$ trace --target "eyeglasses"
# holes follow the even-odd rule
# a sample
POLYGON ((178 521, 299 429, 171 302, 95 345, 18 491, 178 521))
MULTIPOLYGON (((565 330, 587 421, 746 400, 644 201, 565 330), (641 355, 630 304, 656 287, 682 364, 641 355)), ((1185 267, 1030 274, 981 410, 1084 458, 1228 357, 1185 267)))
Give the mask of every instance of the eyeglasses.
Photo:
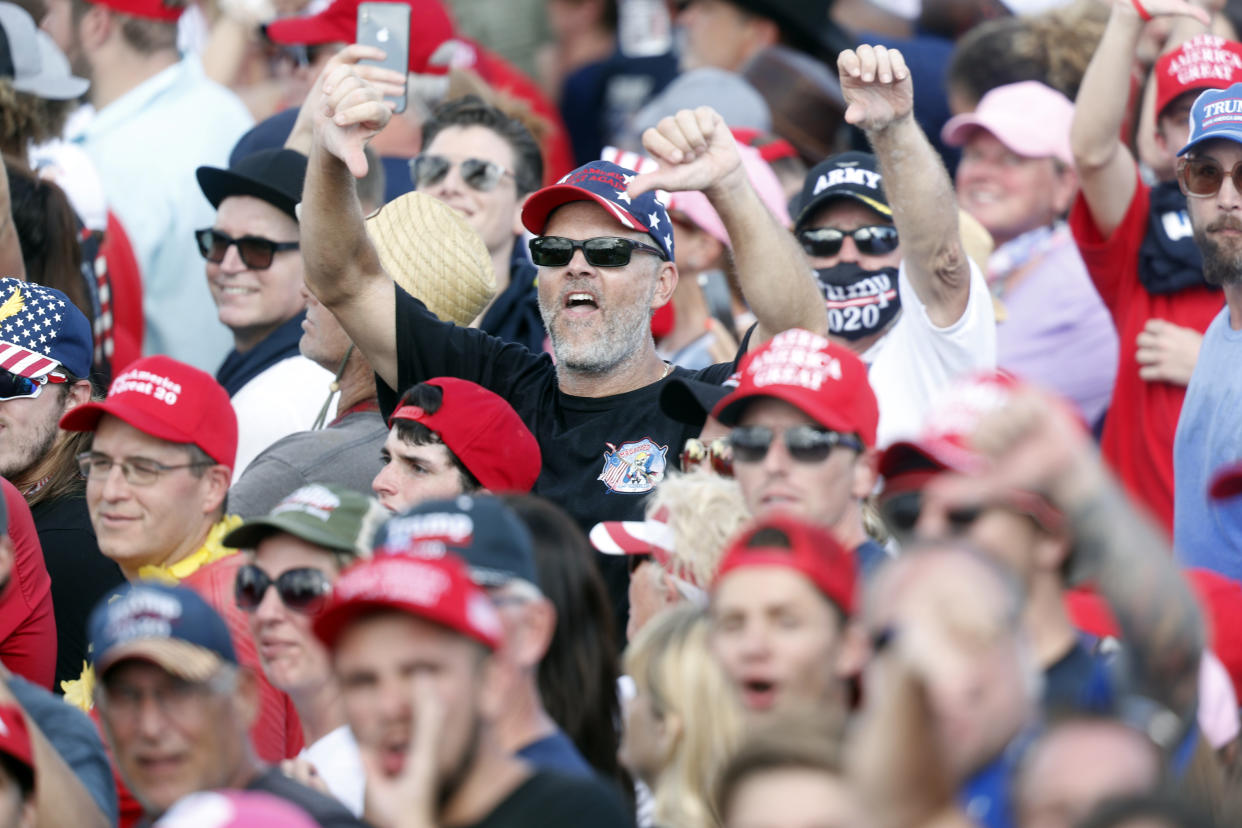
MULTIPOLYGON (((823 461, 835 447, 842 446, 861 453, 866 449, 859 438, 813 425, 799 425, 784 430, 784 442, 787 451, 795 461, 803 463, 814 463, 823 461)), ((757 463, 764 459, 775 436, 774 430, 770 426, 737 426, 731 433, 729 440, 733 450, 733 460, 737 463, 757 463)))
POLYGON ((254 612, 259 607, 269 587, 275 586, 278 595, 286 607, 302 614, 311 615, 318 613, 323 607, 332 591, 332 586, 326 574, 320 570, 308 567, 288 570, 273 580, 265 571, 251 563, 239 568, 235 579, 235 604, 245 612, 254 612))
POLYGON ((882 255, 892 252, 898 247, 899 241, 896 228, 891 225, 868 225, 848 231, 830 227, 812 228, 799 231, 797 237, 807 255, 818 257, 829 257, 840 252, 845 236, 851 237, 862 255, 882 255))
POLYGON ((39 378, 29 378, 7 371, 0 371, 0 400, 12 400, 26 398, 37 398, 48 383, 58 384, 67 383, 69 378, 61 374, 51 373, 39 378))
POLYGON ((146 689, 126 684, 104 682, 99 686, 102 711, 111 719, 129 722, 134 721, 143 709, 147 698, 152 699, 161 715, 175 722, 186 722, 198 720, 210 711, 200 702, 214 694, 231 695, 235 688, 236 672, 228 670, 221 670, 204 682, 192 682, 172 677, 161 686, 146 689))
MULTIPOLYGON (((924 504, 923 492, 916 490, 894 494, 883 499, 878 507, 888 529, 897 535, 909 535, 913 532, 920 519, 924 504)), ((945 516, 949 531, 953 534, 960 534, 968 531, 982 513, 982 509, 977 507, 951 509, 945 516)))
POLYGON ((733 477, 733 459, 732 448, 726 438, 718 438, 705 445, 699 438, 690 438, 686 442, 680 455, 680 464, 683 472, 695 467, 705 464, 709 464, 712 471, 720 476, 727 477, 733 477))
MULTIPOLYGON (((515 177, 513 173, 501 165, 491 161, 475 158, 467 158, 460 162, 460 175, 463 181, 475 191, 488 192, 494 189, 505 176, 515 177)), ((411 178, 417 188, 433 186, 443 180, 454 165, 453 161, 443 156, 423 154, 410 159, 409 164, 411 178)))
POLYGON ((656 247, 628 239, 616 237, 597 237, 579 241, 557 236, 542 236, 530 240, 529 247, 533 263, 538 266, 553 267, 565 266, 572 260, 575 250, 581 249, 588 263, 595 267, 621 267, 629 265, 633 250, 654 254, 662 260, 667 260, 665 253, 656 247))
POLYGON ((106 479, 115 465, 119 465, 126 482, 135 486, 146 486, 155 483, 162 474, 176 470, 214 466, 215 461, 200 461, 176 465, 167 465, 145 458, 132 458, 118 462, 109 456, 88 451, 77 454, 76 458, 81 475, 85 478, 98 481, 106 479))
POLYGON ((1206 198, 1214 196, 1218 193, 1226 175, 1231 178, 1235 189, 1242 194, 1242 162, 1238 163, 1228 172, 1217 162, 1209 158, 1182 158, 1178 164, 1178 182, 1183 194, 1189 197, 1206 198))
POLYGON ((212 228, 204 228, 195 232, 195 237, 202 256, 212 263, 221 263, 224 259, 229 247, 236 245, 243 264, 251 270, 263 270, 270 267, 276 253, 299 249, 299 242, 276 242, 263 237, 249 235, 235 238, 212 228))

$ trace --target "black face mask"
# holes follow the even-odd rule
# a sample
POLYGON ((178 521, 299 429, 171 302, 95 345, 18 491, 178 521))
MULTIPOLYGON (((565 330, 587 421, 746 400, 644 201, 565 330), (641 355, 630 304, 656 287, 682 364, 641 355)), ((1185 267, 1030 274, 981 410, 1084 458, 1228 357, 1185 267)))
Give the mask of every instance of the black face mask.
POLYGON ((884 331, 896 318, 900 311, 897 268, 890 267, 872 271, 865 270, 855 263, 841 263, 834 267, 816 270, 820 290, 825 296, 829 318, 829 334, 850 341, 857 341, 884 331))

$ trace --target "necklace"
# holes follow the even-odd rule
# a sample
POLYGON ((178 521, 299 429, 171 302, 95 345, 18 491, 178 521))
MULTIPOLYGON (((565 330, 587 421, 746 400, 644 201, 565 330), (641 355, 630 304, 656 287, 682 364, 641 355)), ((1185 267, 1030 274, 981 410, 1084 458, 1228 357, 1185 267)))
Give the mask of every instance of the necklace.
POLYGON ((665 369, 661 375, 658 381, 662 380, 669 376, 673 369, 673 364, 665 361, 665 369))

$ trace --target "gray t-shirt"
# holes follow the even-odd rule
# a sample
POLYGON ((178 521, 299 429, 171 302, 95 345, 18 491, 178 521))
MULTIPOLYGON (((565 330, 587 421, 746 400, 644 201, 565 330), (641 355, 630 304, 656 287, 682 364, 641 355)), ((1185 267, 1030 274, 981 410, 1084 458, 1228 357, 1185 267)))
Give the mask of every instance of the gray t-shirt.
POLYGON ((228 500, 229 512, 245 518, 266 515, 288 494, 310 483, 329 483, 343 486, 364 493, 369 493, 371 482, 382 467, 380 453, 388 430, 377 408, 366 407, 349 413, 323 430, 294 433, 276 442, 256 457, 230 490, 228 500))

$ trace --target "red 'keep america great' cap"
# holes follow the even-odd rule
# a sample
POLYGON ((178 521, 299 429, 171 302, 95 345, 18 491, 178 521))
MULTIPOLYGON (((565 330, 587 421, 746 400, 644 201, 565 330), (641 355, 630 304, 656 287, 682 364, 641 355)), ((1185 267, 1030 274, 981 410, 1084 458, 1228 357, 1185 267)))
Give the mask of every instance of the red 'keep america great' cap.
POLYGON ((1213 89, 1224 89, 1242 80, 1242 45, 1215 35, 1202 34, 1184 42, 1176 49, 1161 56, 1157 61, 1153 70, 1156 86, 1156 112, 1158 117, 1172 101, 1186 92, 1213 89))
POLYGON ((740 368, 737 388, 717 404, 711 415, 728 427, 737 425, 747 403, 756 398, 769 397, 789 403, 824 427, 846 434, 857 434, 868 447, 875 444, 879 413, 876 397, 868 381, 866 366, 849 350, 809 331, 793 329, 781 333, 746 357, 740 368))
POLYGON ((69 431, 94 431, 103 415, 110 414, 145 433, 166 441, 196 445, 217 462, 231 468, 235 462, 238 439, 237 418, 227 391, 207 373, 166 356, 145 357, 132 363, 114 379, 105 401, 88 403, 72 409, 60 419, 60 428, 69 431))

